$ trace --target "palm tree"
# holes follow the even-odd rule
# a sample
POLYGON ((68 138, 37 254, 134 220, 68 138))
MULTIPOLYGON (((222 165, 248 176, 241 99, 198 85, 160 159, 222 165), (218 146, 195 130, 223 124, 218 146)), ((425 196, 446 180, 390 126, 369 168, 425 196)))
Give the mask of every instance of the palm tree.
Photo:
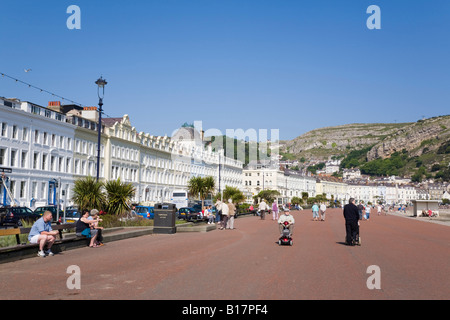
POLYGON ((303 202, 304 201, 300 198, 295 196, 293 198, 292 196, 291 202, 292 204, 297 205, 301 205, 303 202))
POLYGON ((201 177, 192 177, 188 182, 188 192, 190 196, 195 197, 199 197, 202 202, 202 209, 204 205, 204 200, 208 194, 213 192, 215 188, 215 181, 213 177, 212 176, 208 176, 203 178, 201 177))
POLYGON ((72 201, 77 205, 80 210, 85 210, 98 209, 102 208, 105 203, 106 199, 103 189, 103 182, 97 181, 94 177, 88 176, 84 178, 77 179, 74 184, 72 201))
POLYGON ((232 201, 232 202, 237 204, 245 201, 245 197, 241 190, 235 187, 226 186, 224 191, 223 192, 224 201, 226 202, 229 199, 233 200, 232 201))
POLYGON ((107 194, 107 198, 108 202, 106 208, 105 208, 108 213, 119 215, 125 213, 131 209, 131 200, 134 196, 136 191, 135 187, 131 183, 121 182, 119 177, 117 180, 111 180, 105 183, 105 187, 107 194))
POLYGON ((277 197, 277 196, 281 194, 276 190, 263 190, 258 193, 258 195, 254 196, 255 197, 253 198, 257 200, 259 198, 264 199, 268 202, 266 203, 272 203, 277 197))
POLYGON ((214 192, 216 185, 214 177, 210 176, 206 176, 208 177, 203 178, 206 190, 206 194, 209 194, 214 192))

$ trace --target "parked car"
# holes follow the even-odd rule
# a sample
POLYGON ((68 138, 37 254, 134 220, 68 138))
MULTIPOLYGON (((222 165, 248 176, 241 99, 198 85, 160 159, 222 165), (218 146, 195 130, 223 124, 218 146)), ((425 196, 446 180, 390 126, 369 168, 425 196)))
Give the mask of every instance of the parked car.
MULTIPOLYGON (((81 214, 77 207, 71 206, 72 207, 67 207, 65 213, 66 223, 75 223, 81 218, 81 214)), ((64 214, 63 215, 64 217, 64 214)))
MULTIPOLYGON (((191 207, 197 212, 199 216, 199 220, 202 220, 207 221, 208 219, 207 215, 202 212, 202 208, 201 204, 196 204, 191 207)), ((211 210, 213 214, 216 214, 217 212, 217 210, 215 206, 212 206, 212 210, 211 210)), ((205 203, 204 207, 206 208, 207 206, 205 203)))
POLYGON ((178 210, 178 217, 179 219, 183 219, 187 221, 197 221, 202 220, 202 216, 200 211, 200 214, 198 211, 191 207, 183 207, 178 210))
POLYGON ((40 215, 38 216, 42 216, 45 211, 49 211, 52 212, 52 218, 53 216, 52 222, 57 223, 61 223, 64 215, 64 213, 60 208, 59 213, 59 221, 57 218, 57 206, 55 205, 51 205, 49 206, 45 206, 39 207, 34 210, 34 213, 40 215))
POLYGON ((0 226, 22 226, 22 220, 29 222, 33 222, 40 218, 40 215, 36 214, 30 209, 26 207, 2 207, 0 210, 0 226))
POLYGON ((154 207, 146 206, 136 206, 135 208, 135 212, 139 215, 147 219, 154 219, 154 207))
POLYGON ((131 210, 121 215, 120 216, 119 221, 125 222, 130 221, 135 221, 139 219, 142 219, 142 216, 138 214, 134 211, 134 212, 131 210))
POLYGON ((196 204, 191 207, 198 212, 200 212, 201 214, 202 208, 201 204, 196 204))

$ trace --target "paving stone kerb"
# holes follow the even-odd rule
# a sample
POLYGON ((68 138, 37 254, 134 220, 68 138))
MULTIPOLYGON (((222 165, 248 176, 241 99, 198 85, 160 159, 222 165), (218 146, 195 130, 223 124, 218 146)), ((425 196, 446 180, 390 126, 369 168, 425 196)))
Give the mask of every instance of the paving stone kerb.
MULTIPOLYGON (((106 229, 103 230, 103 242, 105 243, 153 234, 153 226, 148 227, 122 227, 106 229)), ((0 249, 0 264, 28 258, 36 257, 37 251, 37 245, 20 245, 12 247, 0 249)), ((69 250, 87 246, 87 241, 84 239, 75 239, 76 237, 74 233, 64 235, 64 241, 59 243, 55 243, 51 250, 55 253, 58 253, 69 250)), ((177 225, 177 232, 208 232, 216 229, 216 225, 185 223, 177 225)))

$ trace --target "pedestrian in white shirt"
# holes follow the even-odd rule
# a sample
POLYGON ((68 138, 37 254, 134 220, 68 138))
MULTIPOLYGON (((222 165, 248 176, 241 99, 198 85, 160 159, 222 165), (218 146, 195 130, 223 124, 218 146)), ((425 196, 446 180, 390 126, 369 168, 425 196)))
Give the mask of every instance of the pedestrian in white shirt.
POLYGON ((265 220, 265 215, 266 211, 270 210, 269 209, 269 207, 266 203, 264 199, 263 198, 260 204, 259 203, 259 208, 258 208, 260 212, 261 220, 265 220))
POLYGON ((222 203, 221 205, 222 215, 222 224, 220 228, 218 229, 223 230, 227 225, 228 220, 229 216, 229 208, 227 204, 226 203, 222 203))
POLYGON ((327 208, 325 204, 323 202, 320 206, 321 221, 325 221, 325 213, 327 208))

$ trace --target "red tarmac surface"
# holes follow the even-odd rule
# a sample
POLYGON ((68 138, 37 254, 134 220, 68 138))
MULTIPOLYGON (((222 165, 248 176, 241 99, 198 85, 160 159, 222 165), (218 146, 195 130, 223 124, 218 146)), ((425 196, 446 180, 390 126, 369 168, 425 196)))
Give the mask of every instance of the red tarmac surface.
POLYGON ((325 222, 313 221, 311 211, 292 211, 296 221, 294 233, 294 245, 279 247, 276 243, 279 235, 277 225, 269 216, 262 222, 259 217, 249 216, 235 219, 236 230, 216 230, 206 233, 179 233, 172 235, 150 235, 108 243, 100 248, 84 248, 67 251, 52 257, 27 259, 0 265, 0 299, 120 299, 249 300, 268 299, 272 300, 329 299, 450 299, 450 227, 391 215, 381 216, 372 213, 370 221, 361 221, 362 247, 351 247, 344 245, 345 231, 342 210, 329 208, 325 222), (72 265, 80 266, 81 273, 81 289, 69 290, 65 284, 70 275, 66 269, 72 265), (371 274, 366 271, 372 264, 380 267, 381 289, 368 289, 366 283, 371 274))

